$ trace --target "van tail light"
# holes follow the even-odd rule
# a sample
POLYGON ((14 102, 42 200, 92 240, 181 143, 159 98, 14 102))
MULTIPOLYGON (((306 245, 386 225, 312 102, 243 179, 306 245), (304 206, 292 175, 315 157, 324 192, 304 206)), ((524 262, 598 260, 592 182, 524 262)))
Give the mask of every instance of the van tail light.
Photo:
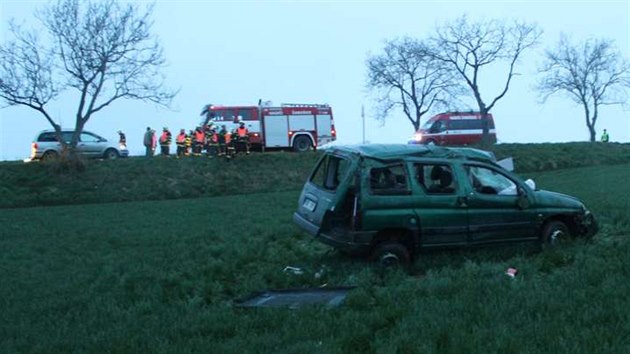
POLYGON ((336 132, 335 127, 333 124, 331 127, 331 136, 334 138, 336 138, 336 132))

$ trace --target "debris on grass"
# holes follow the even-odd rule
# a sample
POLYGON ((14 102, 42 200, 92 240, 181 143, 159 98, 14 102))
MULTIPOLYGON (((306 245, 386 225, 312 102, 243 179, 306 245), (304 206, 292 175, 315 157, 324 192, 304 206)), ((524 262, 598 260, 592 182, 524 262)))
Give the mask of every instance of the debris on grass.
POLYGON ((506 275, 512 278, 515 278, 518 273, 518 270, 516 269, 517 268, 511 267, 507 269, 505 273, 506 275))
POLYGON ((245 298, 233 301, 236 307, 260 307, 285 308, 296 309, 308 305, 323 305, 329 308, 337 307, 341 305, 345 299, 349 291, 356 287, 339 287, 321 288, 287 289, 279 289, 267 290, 253 294, 245 298))

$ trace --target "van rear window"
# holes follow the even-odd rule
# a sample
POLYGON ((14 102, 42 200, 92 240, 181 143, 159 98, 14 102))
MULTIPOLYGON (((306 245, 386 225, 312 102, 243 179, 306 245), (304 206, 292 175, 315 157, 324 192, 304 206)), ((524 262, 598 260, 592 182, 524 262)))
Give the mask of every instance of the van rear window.
POLYGON ((310 182, 321 188, 329 190, 336 190, 340 182, 344 179, 349 167, 349 161, 342 158, 330 155, 326 155, 321 161, 314 172, 311 177, 310 182))

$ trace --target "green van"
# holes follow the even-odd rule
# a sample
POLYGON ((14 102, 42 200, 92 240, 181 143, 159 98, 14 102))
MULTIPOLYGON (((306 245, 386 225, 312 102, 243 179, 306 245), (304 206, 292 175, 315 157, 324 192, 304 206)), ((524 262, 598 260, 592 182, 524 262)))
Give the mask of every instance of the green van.
POLYGON ((596 220, 579 199, 566 195, 537 189, 531 180, 526 181, 498 165, 492 153, 470 148, 449 148, 427 145, 368 145, 335 147, 325 152, 304 186, 293 219, 298 226, 317 239, 346 253, 366 254, 384 265, 395 264, 408 264, 420 248, 453 247, 521 241, 538 241, 544 244, 553 245, 575 236, 590 237, 597 232, 596 220))

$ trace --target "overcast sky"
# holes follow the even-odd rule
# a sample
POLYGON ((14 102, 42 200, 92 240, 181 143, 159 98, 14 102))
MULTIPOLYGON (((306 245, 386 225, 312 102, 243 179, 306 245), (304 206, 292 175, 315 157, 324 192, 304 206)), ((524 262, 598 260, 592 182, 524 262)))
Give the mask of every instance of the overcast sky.
MULTIPOLYGON (((384 40, 402 36, 425 38, 432 34, 437 25, 467 14, 471 20, 486 19, 517 19, 535 23, 544 31, 540 45, 526 53, 517 67, 519 73, 506 96, 493 109, 499 142, 510 143, 587 141, 589 137, 582 109, 564 96, 554 96, 543 105, 534 89, 537 67, 541 63, 543 50, 556 44, 562 31, 577 41, 592 38, 611 38, 627 59, 629 51, 629 0, 600 1, 317 1, 156 1, 153 32, 159 37, 169 64, 165 71, 169 85, 180 90, 171 111, 139 102, 119 101, 92 117, 85 129, 117 140, 116 130, 125 130, 132 154, 142 153, 142 134, 147 126, 191 129, 199 123, 201 107, 208 103, 227 105, 255 105, 259 98, 275 103, 328 103, 332 106, 339 143, 361 143, 361 106, 366 106, 366 139, 371 142, 393 143, 406 142, 413 132, 412 126, 401 112, 394 112, 384 126, 374 119, 373 102, 365 88, 367 55, 381 52, 384 40)), ((0 109, 0 160, 23 159, 29 155, 31 143, 38 131, 51 128, 42 115, 26 107, 15 106, 0 109)), ((602 106, 596 127, 598 138, 604 128, 608 129, 612 141, 630 142, 630 107, 602 106)), ((33 14, 35 9, 45 5, 46 1, 2 0, 0 6, 2 24, 0 43, 10 39, 7 22, 12 18, 30 27, 39 25, 33 14)), ((77 100, 66 99, 51 106, 50 113, 66 127, 73 127, 77 100)), ((480 87, 487 102, 498 94, 489 87, 503 83, 488 72, 481 72, 487 88, 480 87)))

